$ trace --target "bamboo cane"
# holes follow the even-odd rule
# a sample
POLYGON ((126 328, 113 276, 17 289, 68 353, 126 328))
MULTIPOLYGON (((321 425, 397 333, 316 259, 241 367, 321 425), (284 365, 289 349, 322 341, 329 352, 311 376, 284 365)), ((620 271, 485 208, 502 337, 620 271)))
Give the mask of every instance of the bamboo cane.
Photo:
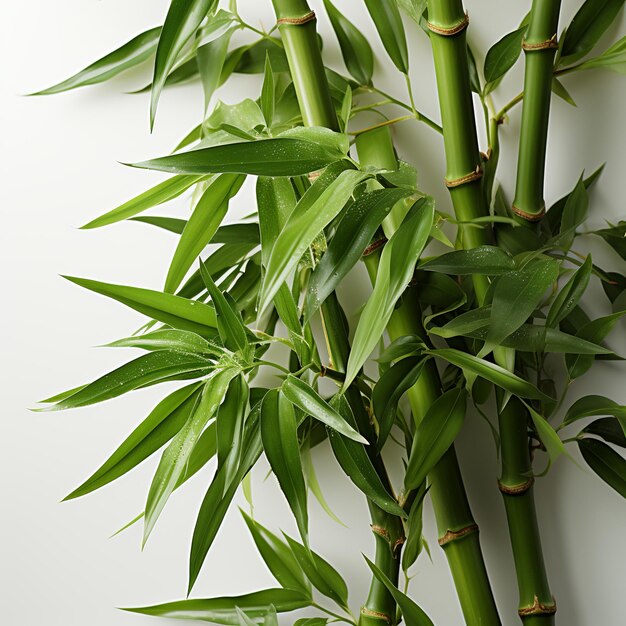
MULTIPOLYGON (((462 221, 489 214, 481 183, 482 171, 469 78, 466 42, 467 15, 460 0, 430 0, 429 5, 429 27, 436 71, 447 165, 446 180, 457 217, 462 221)), ((556 607, 548 587, 532 492, 532 483, 529 479, 530 463, 527 428, 527 412, 511 401, 499 414, 502 460, 500 487, 504 497, 520 592, 519 616, 533 626, 553 624, 556 607)), ((463 247, 471 248, 489 243, 491 234, 486 230, 466 227, 461 233, 463 247)), ((475 274, 473 282, 479 304, 483 304, 489 284, 485 276, 475 274)), ((497 351, 494 356, 499 363, 510 368, 512 364, 512 352, 497 351)))

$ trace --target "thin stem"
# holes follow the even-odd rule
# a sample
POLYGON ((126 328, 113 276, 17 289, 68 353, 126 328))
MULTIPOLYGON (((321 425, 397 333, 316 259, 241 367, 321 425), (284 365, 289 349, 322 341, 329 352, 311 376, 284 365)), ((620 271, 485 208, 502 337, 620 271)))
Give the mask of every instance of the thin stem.
POLYGON ((501 108, 495 116, 496 123, 501 124, 508 112, 518 104, 523 101, 524 95, 523 91, 519 93, 511 100, 505 105, 501 108))
POLYGON ((313 602, 311 605, 312 607, 325 613, 330 616, 335 618, 339 621, 347 623, 356 626, 356 622, 352 616, 349 618, 343 615, 336 613, 317 603, 313 602))
POLYGON ((416 119, 416 116, 412 114, 403 116, 384 121, 379 123, 350 133, 351 135, 356 136, 363 134, 376 129, 392 125, 394 124, 412 119, 416 119))

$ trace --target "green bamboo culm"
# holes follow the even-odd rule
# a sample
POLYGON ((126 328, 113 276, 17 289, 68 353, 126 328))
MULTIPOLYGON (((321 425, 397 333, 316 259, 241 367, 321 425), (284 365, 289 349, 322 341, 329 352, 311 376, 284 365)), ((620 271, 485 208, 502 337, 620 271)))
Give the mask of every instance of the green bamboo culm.
POLYGON ((545 164, 554 57, 557 46, 557 32, 561 0, 533 0, 528 28, 523 45, 525 57, 524 98, 522 106, 522 117, 517 168, 517 176, 513 211, 522 218, 531 221, 535 221, 541 218, 545 212, 544 191, 545 164))
MULTIPOLYGON (((305 0, 272 0, 304 123, 308 126, 322 126, 338 131, 338 122, 333 106, 317 39, 314 16, 305 0)), ((401 548, 404 541, 404 533, 401 520, 368 501, 372 529, 375 539, 375 563, 394 584, 398 584, 401 548)), ((334 367, 339 371, 345 371, 350 348, 342 310, 334 293, 322 305, 321 314, 331 359, 334 367)), ((369 593, 361 612, 360 621, 361 626, 396 624, 396 602, 383 583, 373 576, 369 593)), ((360 429, 372 442, 371 426, 358 390, 353 385, 347 390, 346 397, 354 413, 360 429)), ((373 462, 383 482, 391 492, 389 481, 381 457, 377 455, 373 462)))
MULTIPOLYGON (((430 36, 433 52, 442 119, 447 168, 446 181, 457 217, 461 220, 469 220, 489 214, 481 182, 482 173, 470 84, 467 54, 466 31, 468 19, 460 0, 430 0, 428 4, 430 36)), ((511 402, 499 413, 502 466, 500 485, 504 498, 520 593, 519 613, 525 623, 533 626, 553 624, 555 605, 548 587, 533 498, 527 424, 527 412, 519 405, 511 402)), ((466 228, 461 233, 463 248, 471 248, 490 243, 491 237, 487 229, 466 228)), ((483 304, 489 285, 487 277, 474 274, 473 281, 479 306, 483 304)), ((510 368, 513 354, 498 350, 493 354, 500 365, 510 368)))
MULTIPOLYGON (((496 626, 501 624, 479 542, 479 528, 474 519, 466 493, 456 453, 453 445, 445 454, 429 475, 430 492, 439 532, 439 542, 446 555, 466 624, 470 626, 496 626)), ((395 170, 398 166, 389 128, 384 127, 358 135, 356 143, 360 163, 382 169, 395 170)), ((421 323, 421 310, 416 295, 416 287, 410 287, 405 294, 401 305, 395 311, 387 328, 392 340, 403 336, 417 334, 427 343, 427 338, 421 323)), ((434 362, 429 360, 417 382, 407 393, 416 425, 422 420, 426 412, 441 392, 441 382, 434 362)), ((371 280, 375 279, 380 254, 378 250, 364 258, 371 280)))

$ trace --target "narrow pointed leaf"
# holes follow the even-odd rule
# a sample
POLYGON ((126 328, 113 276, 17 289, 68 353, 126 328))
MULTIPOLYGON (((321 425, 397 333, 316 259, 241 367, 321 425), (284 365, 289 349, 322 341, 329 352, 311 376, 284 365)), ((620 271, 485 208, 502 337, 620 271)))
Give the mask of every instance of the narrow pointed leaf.
POLYGON ((565 454, 564 444, 554 429, 544 417, 527 404, 526 404, 537 433, 550 458, 553 463, 561 454, 565 454))
POLYGON ((361 443, 368 444, 367 440, 345 421, 345 419, 323 399, 319 395, 310 385, 290 374, 283 383, 282 388, 283 393, 292 403, 309 415, 350 439, 361 443))
POLYGON ((261 93, 260 104, 267 127, 271 128, 273 124, 275 108, 275 82, 270 59, 268 54, 266 57, 265 64, 264 79, 261 93))
POLYGON ((486 83, 491 83, 502 77, 513 67, 520 55, 522 50, 522 40, 527 27, 524 26, 506 35, 493 45, 487 53, 484 65, 484 75, 486 83))
POLYGON ((405 480, 405 488, 409 490, 418 488, 425 481, 428 474, 451 446, 463 425, 465 414, 467 395, 465 389, 453 389, 441 395, 430 407, 417 427, 409 457, 405 480))
POLYGON ((616 418, 622 427, 625 434, 626 432, 626 406, 620 404, 608 398, 598 395, 590 395, 580 398, 572 404, 566 413, 562 425, 565 426, 584 418, 595 416, 612 416, 616 418))
POLYGON ((623 497, 626 498, 626 460, 606 444, 593 438, 584 438, 577 441, 581 453, 584 459, 591 469, 603 480, 623 497))
POLYGON ((401 17, 396 0, 365 0, 365 3, 375 25, 386 51, 393 62, 400 72, 408 75, 409 67, 409 58, 406 37, 401 17))
POLYGON ((591 258, 589 255, 583 264, 571 277, 559 292, 553 302, 548 313, 546 321, 546 326, 551 327, 556 327, 560 321, 567 317, 577 304, 587 288, 591 276, 592 266, 591 258))
POLYGON ((626 448, 626 435, 619 421, 612 417, 607 417, 596 420, 583 429, 580 434, 591 434, 602 438, 607 442, 626 448))
POLYGON ((413 276, 415 265, 428 239, 434 216, 434 208, 432 198, 422 198, 414 205, 401 226, 394 234, 385 246, 380 261, 373 291, 365 306, 356 329, 346 371, 345 388, 352 382, 365 362, 377 345, 393 312, 395 305, 404 292, 413 276))
POLYGON ((626 76, 626 36, 620 39, 617 43, 612 46, 600 55, 590 59, 577 66, 577 70, 584 70, 598 68, 602 68, 611 70, 626 76))
POLYGON ((448 274, 464 275, 473 274, 496 275, 505 274, 515 269, 515 260, 501 248, 490 246, 484 246, 467 250, 458 250, 444 254, 436 258, 419 265, 419 270, 441 272, 448 274))
POLYGON ((140 335, 136 335, 115 341, 106 345, 106 347, 115 347, 138 348, 150 351, 163 350, 169 350, 201 355, 221 355, 225 350, 216 344, 209 342, 199 335, 190 331, 186 331, 175 329, 161 329, 140 335))

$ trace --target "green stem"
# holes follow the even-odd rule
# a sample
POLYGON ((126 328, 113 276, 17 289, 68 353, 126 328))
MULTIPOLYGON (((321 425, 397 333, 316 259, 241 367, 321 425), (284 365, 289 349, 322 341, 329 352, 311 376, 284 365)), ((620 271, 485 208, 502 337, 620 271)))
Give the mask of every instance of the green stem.
MULTIPOLYGON (((496 626, 500 623, 479 542, 478 531, 466 494, 455 450, 453 445, 441 459, 429 476, 431 497, 437 521, 441 544, 446 554, 466 622, 470 626, 496 626)), ((397 169, 398 165, 388 127, 362 135, 357 140, 357 149, 362 163, 385 169, 397 169)), ((429 360, 416 384, 409 390, 408 394, 414 420, 417 425, 441 392, 441 382, 434 362, 429 360)), ((428 341, 421 323, 421 311, 414 289, 410 289, 405 293, 401 306, 397 308, 388 326, 389 335, 392 340, 402 336, 416 334, 428 341)), ((373 283, 376 275, 380 254, 378 250, 364 259, 373 283)))
POLYGON ((516 210, 535 219, 543 214, 545 208, 543 193, 547 136, 551 95, 556 38, 561 0, 533 0, 525 43, 525 61, 524 98, 522 114, 514 206, 516 210))
MULTIPOLYGON (((473 172, 480 161, 467 62, 465 29, 451 37, 432 32, 431 37, 443 124, 448 180, 453 180, 473 172)), ((552 616, 542 612, 551 608, 543 606, 535 607, 534 598, 542 605, 543 589, 546 578, 532 492, 527 488, 523 494, 505 496, 505 505, 512 542, 520 590, 524 580, 524 595, 521 599, 520 612, 524 614, 524 622, 534 626, 553 624, 552 616), (532 594, 532 603, 528 604, 528 593, 532 594), (538 614, 527 615, 530 610, 538 614)), ((529 478, 530 460, 528 445, 527 414, 525 410, 514 410, 515 404, 512 400, 499 415, 502 455, 502 484, 517 488, 529 478)), ((463 221, 489 214, 479 178, 450 189, 451 197, 458 219, 463 221)), ((432 0, 429 4, 429 18, 433 24, 442 28, 450 28, 462 22, 465 14, 461 0, 432 0)), ((471 248, 490 242, 490 231, 486 229, 465 229, 461 232, 464 247, 471 248)), ((476 275, 473 280, 479 306, 484 303, 489 284, 487 277, 476 275)), ((512 369, 515 357, 510 351, 496 350, 494 356, 499 365, 512 369)))
MULTIPOLYGON (((314 126, 324 126, 334 130, 338 129, 336 114, 333 108, 324 68, 317 40, 314 20, 304 24, 282 23, 279 27, 284 43, 294 85, 305 125, 314 126)), ((375 562, 395 584, 398 580, 400 550, 404 539, 403 525, 400 519, 387 513, 372 503, 368 502, 376 545, 375 562)), ((347 324, 335 294, 331 294, 321 308, 323 324, 334 369, 345 372, 350 349, 347 324)), ((373 576, 368 597, 361 615, 361 624, 381 623, 395 624, 396 604, 388 589, 373 576)), ((374 433, 360 393, 353 384, 346 392, 346 397, 353 411, 360 430, 370 441, 374 441, 374 433)), ((311 13, 306 0, 273 0, 277 18, 299 18, 311 13)), ((391 486, 381 456, 375 455, 372 460, 383 483, 391 492, 391 486)))

